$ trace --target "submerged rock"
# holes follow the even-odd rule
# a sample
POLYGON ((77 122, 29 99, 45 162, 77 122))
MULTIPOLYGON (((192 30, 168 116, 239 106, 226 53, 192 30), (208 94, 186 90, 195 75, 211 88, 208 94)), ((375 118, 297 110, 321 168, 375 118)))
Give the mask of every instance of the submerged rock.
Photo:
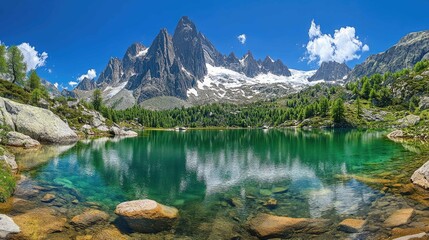
POLYGON ((28 136, 19 132, 11 131, 6 134, 6 145, 16 147, 32 148, 40 146, 40 143, 36 140, 35 140, 28 136))
POLYGON ((17 103, 13 101, 0 97, 0 114, 1 118, 0 123, 9 127, 15 131, 25 134, 41 142, 56 143, 66 143, 75 142, 79 139, 75 132, 71 130, 69 126, 56 115, 49 110, 36 107, 24 104, 17 103))
POLYGON ((401 130, 397 130, 393 131, 386 136, 390 139, 394 139, 392 140, 399 138, 403 138, 404 136, 404 132, 401 130))
POLYGON ((42 202, 49 203, 55 200, 56 196, 53 194, 49 194, 49 193, 45 195, 41 200, 42 202))
POLYGON ((124 202, 120 204, 116 207, 115 213, 126 221, 130 228, 137 232, 154 233, 169 229, 173 226, 175 222, 178 217, 178 211, 176 208, 167 206, 160 204, 153 200, 147 199, 139 200, 124 202))
POLYGON ((4 239, 10 234, 18 233, 20 232, 20 228, 19 227, 11 218, 6 215, 2 214, 0 214, 0 239, 4 239))
POLYGON ((126 240, 130 238, 128 236, 123 234, 115 227, 110 227, 112 228, 107 228, 102 230, 96 234, 90 239, 92 240, 126 240))
POLYGON ((50 208, 37 208, 23 214, 12 217, 16 224, 20 227, 21 231, 18 235, 18 239, 49 239, 48 236, 49 234, 63 231, 67 221, 64 217, 57 216, 54 210, 50 208))
POLYGON ((339 225, 339 230, 349 233, 356 233, 361 231, 366 222, 365 220, 359 219, 344 219, 339 225))
POLYGON ((71 219, 71 224, 79 228, 85 228, 96 224, 105 222, 109 219, 109 215, 106 213, 102 211, 94 209, 84 211, 82 214, 76 216, 71 219))
POLYGON ((391 228, 400 226, 408 223, 413 215, 414 213, 414 209, 410 208, 406 208, 404 209, 400 209, 396 211, 385 220, 384 225, 386 227, 387 227, 391 228))
POLYGON ((272 215, 263 213, 258 215, 249 221, 250 230, 260 238, 290 237, 290 236, 295 233, 320 234, 329 231, 328 227, 331 225, 329 220, 323 219, 294 218, 272 215))
POLYGON ((411 177, 411 182, 417 185, 426 189, 429 189, 429 161, 427 161, 427 162, 414 172, 412 176, 411 177))

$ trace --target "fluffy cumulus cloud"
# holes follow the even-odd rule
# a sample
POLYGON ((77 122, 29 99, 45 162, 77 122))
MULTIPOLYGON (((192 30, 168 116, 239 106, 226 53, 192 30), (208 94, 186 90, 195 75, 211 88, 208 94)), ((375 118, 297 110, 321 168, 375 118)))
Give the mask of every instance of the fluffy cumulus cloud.
POLYGON ((81 76, 76 80, 81 81, 85 78, 91 79, 91 80, 95 78, 96 77, 96 73, 95 69, 89 69, 86 74, 81 75, 81 76))
POLYGON ((19 48, 23 55, 27 68, 27 72, 31 70, 33 70, 46 64, 46 59, 48 58, 48 54, 45 52, 40 53, 36 50, 34 46, 32 46, 28 43, 23 43, 17 46, 19 48))
POLYGON ((90 79, 90 80, 94 79, 97 75, 95 69, 89 69, 86 74, 84 74, 77 78, 76 81, 71 81, 70 80, 69 85, 72 87, 76 86, 79 82, 86 78, 90 79))
POLYGON ((242 44, 245 44, 247 37, 246 39, 246 34, 239 34, 241 35, 237 36, 238 41, 242 44))
POLYGON ((369 46, 361 42, 356 34, 355 28, 347 26, 334 31, 334 37, 329 34, 324 34, 321 32, 320 25, 316 25, 313 19, 308 33, 309 37, 309 41, 306 46, 309 62, 318 61, 319 65, 323 62, 334 61, 341 63, 360 58, 359 53, 369 51, 369 46))

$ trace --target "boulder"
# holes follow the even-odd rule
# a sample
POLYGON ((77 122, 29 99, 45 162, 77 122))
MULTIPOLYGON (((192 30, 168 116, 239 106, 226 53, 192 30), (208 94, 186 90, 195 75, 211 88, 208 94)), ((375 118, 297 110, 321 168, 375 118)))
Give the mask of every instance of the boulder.
POLYGON ((96 128, 102 125, 105 125, 105 122, 106 120, 99 112, 91 110, 86 110, 83 112, 85 115, 92 116, 92 118, 90 124, 92 126, 96 128))
POLYGON ((93 236, 92 240, 126 240, 130 238, 127 235, 123 234, 115 227, 111 227, 102 230, 93 236))
POLYGON ((391 215, 384 221, 384 226, 390 228, 396 227, 409 223, 410 220, 414 213, 414 209, 410 208, 406 208, 404 209, 400 209, 396 211, 391 215))
POLYGON ((45 195, 44 196, 41 200, 42 202, 49 203, 55 200, 56 198, 57 197, 53 194, 49 194, 49 193, 45 195))
POLYGON ((66 218, 58 216, 54 210, 50 208, 38 208, 19 215, 11 217, 20 228, 21 232, 17 235, 18 239, 49 239, 48 235, 52 233, 63 232, 64 228, 67 221, 66 218))
POLYGON ((250 230, 260 238, 273 238, 278 237, 283 238, 287 238, 296 233, 316 234, 320 234, 329 231, 329 227, 331 224, 329 220, 323 219, 294 218, 281 216, 277 216, 263 213, 261 213, 249 221, 249 226, 250 230))
POLYGON ((416 115, 410 114, 403 118, 398 120, 397 122, 400 124, 400 127, 408 127, 417 125, 420 121, 420 117, 416 115))
POLYGON ((109 132, 109 128, 105 125, 101 125, 97 127, 98 130, 104 132, 109 132))
POLYGON ((411 182, 417 185, 426 189, 429 189, 429 161, 427 161, 427 162, 420 167, 420 168, 415 171, 411 177, 411 182))
POLYGON ((365 220, 359 219, 344 219, 339 225, 339 230, 349 233, 355 233, 360 232, 363 228, 366 222, 365 220))
POLYGON ((18 166, 15 160, 15 156, 11 154, 4 152, 4 154, 0 156, 0 164, 2 161, 4 162, 9 166, 12 172, 12 173, 16 174, 16 173, 18 170, 18 166))
POLYGON ((16 147, 32 148, 41 146, 40 145, 40 143, 36 140, 35 140, 28 136, 19 132, 11 131, 6 134, 6 145, 16 147))
POLYGON ((116 136, 127 136, 131 137, 138 136, 138 133, 134 132, 134 131, 122 129, 115 126, 113 126, 112 128, 111 126, 110 132, 116 136))
POLYGON ((93 225, 100 223, 106 222, 109 218, 108 214, 102 211, 94 209, 90 209, 85 211, 81 214, 76 216, 71 219, 71 224, 78 228, 86 228, 93 225))
POLYGON ((59 143, 59 144, 75 142, 79 139, 75 132, 71 130, 69 126, 57 116, 49 110, 36 107, 24 104, 17 103, 13 101, 0 97, 0 123, 8 126, 15 131, 25 134, 41 142, 54 143, 59 143))
POLYGON ((419 106, 420 110, 424 110, 429 109, 429 97, 422 97, 419 102, 419 106))
POLYGON ((154 233, 169 229, 173 226, 176 221, 178 217, 178 211, 176 208, 167 206, 160 204, 153 200, 148 199, 138 200, 120 203, 116 208, 115 213, 126 221, 130 228, 137 232, 154 233))
POLYGON ((393 131, 386 136, 390 139, 394 139, 403 138, 404 136, 404 132, 401 130, 395 130, 393 131))
POLYGON ((6 215, 2 214, 0 214, 0 239, 4 239, 10 234, 18 233, 20 232, 20 228, 19 227, 11 218, 6 215))

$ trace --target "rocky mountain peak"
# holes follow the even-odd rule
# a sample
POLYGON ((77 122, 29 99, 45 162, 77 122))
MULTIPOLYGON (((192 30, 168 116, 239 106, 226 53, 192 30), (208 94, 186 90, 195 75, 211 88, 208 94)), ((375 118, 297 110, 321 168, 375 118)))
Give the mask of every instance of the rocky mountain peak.
POLYGON ((258 62, 254 59, 253 55, 250 50, 249 50, 240 61, 242 66, 242 71, 245 75, 249 77, 253 77, 257 76, 260 72, 260 68, 258 62))
POLYGON ((213 66, 220 66, 224 65, 224 57, 215 47, 209 40, 206 36, 201 33, 199 33, 199 37, 201 41, 204 54, 205 62, 213 66))
POLYGON ((411 68, 418 62, 424 59, 429 59, 429 31, 422 31, 420 32, 414 32, 406 35, 395 45, 384 52, 369 56, 363 63, 356 65, 349 75, 348 81, 356 80, 364 76, 370 76, 377 73, 383 74, 387 72, 395 72, 405 68, 411 68))
POLYGON ((201 40, 195 25, 190 20, 188 17, 182 17, 179 21, 172 39, 174 44, 175 55, 182 64, 185 69, 190 73, 197 79, 202 79, 207 73, 207 71, 204 54, 203 47, 201 40))
POLYGON ((96 84, 95 81, 88 78, 84 78, 84 79, 80 81, 78 85, 77 85, 75 89, 86 91, 88 91, 92 90, 96 88, 96 84))
POLYGON ((141 67, 142 62, 148 50, 149 49, 142 44, 140 43, 133 43, 127 50, 122 60, 122 65, 124 73, 124 78, 128 78, 136 74, 141 67))
POLYGON ((330 61, 328 62, 322 62, 321 66, 319 68, 313 76, 308 79, 310 81, 314 81, 321 80, 330 81, 341 80, 352 70, 344 63, 339 63, 334 61, 330 61))
POLYGON ((100 75, 97 81, 96 85, 102 88, 108 85, 114 85, 122 81, 122 79, 123 69, 121 60, 117 58, 111 58, 108 63, 106 67, 100 75))
POLYGON ((282 61, 279 59, 275 61, 269 56, 267 56, 261 64, 261 69, 263 73, 271 73, 277 75, 287 76, 291 76, 291 72, 289 71, 288 67, 284 65, 282 61))

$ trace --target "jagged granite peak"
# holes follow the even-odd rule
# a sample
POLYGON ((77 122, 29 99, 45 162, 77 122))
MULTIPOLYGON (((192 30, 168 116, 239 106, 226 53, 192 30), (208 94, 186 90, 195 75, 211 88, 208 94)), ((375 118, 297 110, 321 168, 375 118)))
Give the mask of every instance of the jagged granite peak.
POLYGON ((146 47, 142 44, 138 42, 137 43, 133 43, 127 50, 122 60, 122 64, 124 72, 125 78, 127 78, 135 74, 137 70, 140 66, 139 66, 147 52, 148 48, 146 47))
POLYGON ((384 52, 369 56, 363 63, 356 65, 354 69, 350 73, 348 79, 349 81, 358 79, 364 76, 369 76, 378 73, 382 74, 388 72, 395 72, 405 68, 411 68, 418 62, 424 59, 429 59, 429 31, 423 31, 417 32, 410 33, 405 36, 395 45, 384 52))
POLYGON ((264 61, 260 63, 262 72, 265 73, 271 73, 275 75, 290 76, 291 76, 291 73, 287 66, 283 64, 283 62, 279 59, 275 61, 272 58, 268 56, 264 59, 264 61))
POLYGON ((242 71, 245 75, 249 77, 253 77, 257 76, 260 72, 260 67, 258 63, 254 58, 252 53, 249 50, 247 53, 240 61, 242 67, 242 71))
POLYGON ((242 67, 240 61, 237 57, 234 52, 231 52, 226 58, 225 56, 224 63, 224 67, 230 69, 234 71, 240 72, 242 67))
POLYGON ((106 67, 100 75, 97 81, 97 87, 102 88, 103 88, 109 85, 115 85, 123 81, 123 76, 122 78, 123 73, 123 69, 121 60, 117 58, 111 58, 108 63, 106 67))
POLYGON ((96 82, 93 80, 85 77, 84 79, 79 82, 79 83, 75 88, 76 90, 89 91, 94 89, 98 86, 96 86, 96 82))
POLYGON ((174 46, 175 54, 178 59, 186 70, 190 73, 197 79, 202 79, 207 73, 207 71, 203 47, 198 31, 195 25, 189 18, 185 16, 180 19, 177 25, 172 39, 174 46))
POLYGON ((199 37, 201 41, 204 53, 205 62, 213 66, 223 66, 225 63, 223 54, 220 53, 209 40, 206 36, 201 33, 199 33, 199 37))
POLYGON ((43 78, 41 78, 41 83, 47 90, 50 95, 50 96, 55 97, 60 96, 61 94, 61 93, 57 87, 53 84, 47 80, 43 78))
POLYGON ((168 33, 166 29, 162 29, 151 45, 143 61, 142 68, 139 72, 139 75, 131 78, 126 87, 128 89, 134 91, 134 95, 139 102, 157 96, 176 96, 185 99, 187 89, 191 88, 195 82, 194 76, 190 76, 188 72, 183 70, 184 68, 178 58, 176 58, 172 38, 168 33))
POLYGON ((307 80, 312 81, 322 80, 329 81, 342 80, 350 73, 351 69, 344 63, 339 63, 334 61, 331 61, 327 62, 322 62, 321 66, 319 68, 313 76, 312 76, 307 80))

